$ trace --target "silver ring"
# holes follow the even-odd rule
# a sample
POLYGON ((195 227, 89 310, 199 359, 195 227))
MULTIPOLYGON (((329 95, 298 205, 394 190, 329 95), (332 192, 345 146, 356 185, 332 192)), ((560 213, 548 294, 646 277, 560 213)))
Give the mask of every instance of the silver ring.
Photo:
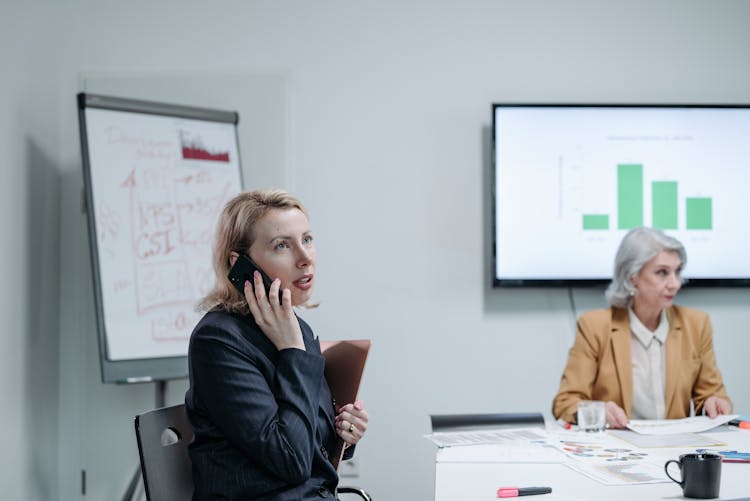
POLYGON ((349 434, 350 433, 354 433, 353 432, 355 428, 354 424, 352 423, 351 423, 348 429, 349 434))

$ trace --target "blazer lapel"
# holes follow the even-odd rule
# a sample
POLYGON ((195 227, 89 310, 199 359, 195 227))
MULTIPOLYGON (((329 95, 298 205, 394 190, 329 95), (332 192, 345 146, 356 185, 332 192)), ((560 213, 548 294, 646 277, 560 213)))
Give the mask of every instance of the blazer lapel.
POLYGON ((611 347, 613 354, 615 363, 625 412, 629 418, 631 414, 632 394, 632 371, 631 340, 628 313, 626 309, 618 308, 612 308, 611 337, 611 347))
POLYGON ((679 317, 675 315, 672 306, 667 311, 667 319, 669 323, 669 332, 665 344, 665 371, 666 375, 665 390, 665 415, 669 416, 677 388, 677 380, 680 376, 680 358, 682 338, 682 328, 679 317))

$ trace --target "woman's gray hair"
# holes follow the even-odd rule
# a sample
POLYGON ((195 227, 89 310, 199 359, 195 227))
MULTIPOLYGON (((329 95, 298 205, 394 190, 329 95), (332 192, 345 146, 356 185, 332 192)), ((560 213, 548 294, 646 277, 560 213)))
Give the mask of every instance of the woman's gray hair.
POLYGON ((667 235, 660 230, 646 227, 640 227, 631 230, 626 234, 620 244, 615 258, 614 273, 612 281, 604 294, 610 306, 625 308, 629 307, 634 296, 637 292, 631 280, 639 273, 646 263, 663 251, 678 253, 683 269, 687 261, 686 252, 683 245, 676 239, 667 235))

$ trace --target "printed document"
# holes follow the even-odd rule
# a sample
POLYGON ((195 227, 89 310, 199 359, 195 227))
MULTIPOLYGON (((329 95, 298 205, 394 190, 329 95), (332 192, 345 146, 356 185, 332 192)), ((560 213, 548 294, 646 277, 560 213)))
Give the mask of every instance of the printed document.
POLYGON ((652 435, 665 435, 687 433, 696 433, 708 430, 724 424, 739 416, 734 414, 732 415, 724 415, 714 418, 710 418, 706 416, 697 416, 680 419, 658 420, 631 420, 628 424, 628 428, 638 433, 652 435))

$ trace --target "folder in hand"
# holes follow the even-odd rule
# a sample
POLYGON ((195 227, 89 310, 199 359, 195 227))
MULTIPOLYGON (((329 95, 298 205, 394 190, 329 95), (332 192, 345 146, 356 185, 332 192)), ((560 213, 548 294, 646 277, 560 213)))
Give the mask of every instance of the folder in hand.
MULTIPOLYGON (((325 359, 325 376, 337 407, 356 401, 361 380, 366 360, 371 344, 370 340, 354 340, 324 341, 320 340, 321 353, 325 359)), ((333 465, 337 470, 344 452, 344 441, 338 437, 336 446, 331 456, 333 465)))

